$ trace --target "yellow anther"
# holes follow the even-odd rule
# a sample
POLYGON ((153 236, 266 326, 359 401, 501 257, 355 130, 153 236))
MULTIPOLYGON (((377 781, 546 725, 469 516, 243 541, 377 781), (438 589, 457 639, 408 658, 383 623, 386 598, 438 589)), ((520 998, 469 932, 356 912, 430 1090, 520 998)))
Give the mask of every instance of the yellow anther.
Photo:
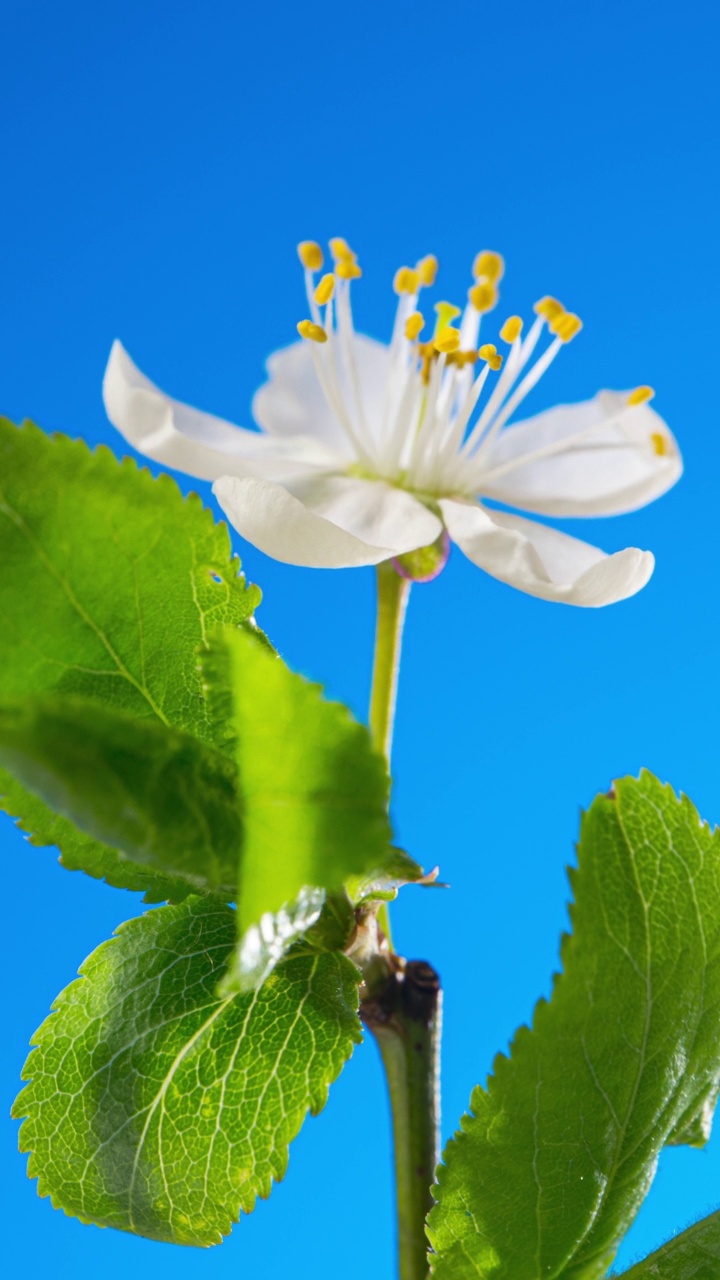
POLYGON ((505 322, 500 330, 500 338, 506 343, 511 344, 517 339, 522 331, 523 322, 520 316, 511 316, 505 322))
POLYGON ((434 284, 439 266, 437 258, 433 254, 424 256, 416 265, 416 270, 418 274, 421 286, 429 287, 434 284))
POLYGON ((660 457, 665 456, 668 451, 668 444, 664 435, 659 432, 653 432, 650 437, 654 450, 655 454, 660 457))
POLYGON ((570 312, 563 312, 562 314, 553 319, 549 323, 549 327, 552 333, 564 343, 571 341, 582 328, 582 322, 578 316, 570 312))
POLYGON ((487 363, 493 371, 498 371, 503 362, 503 358, 498 352, 494 344, 489 343, 481 346, 478 352, 479 357, 487 363))
POLYGON ((396 272, 393 283, 393 288, 398 295, 412 295, 418 292, 420 284, 420 277, 418 271, 408 267, 404 266, 396 272))
POLYGON ((420 311, 414 311, 407 319, 405 325, 405 337, 413 342, 419 335, 425 325, 425 319, 420 311))
POLYGON ((437 357, 438 353, 434 346, 433 342, 418 343, 418 353, 422 362, 421 369, 421 374, 422 380, 425 385, 429 384, 431 370, 433 362, 437 357))
POLYGON ((476 278, 495 284, 501 280, 504 274, 505 266, 503 257, 496 252, 484 250, 477 255, 473 264, 473 274, 476 278))
POLYGON ((321 306, 329 302, 333 295, 335 282, 335 276, 331 273, 327 273, 322 277, 315 290, 314 298, 317 304, 321 306))
POLYGON ((321 269, 323 264, 323 253, 321 247, 318 243, 311 241, 304 241, 298 244, 297 249, 298 255, 302 264, 307 270, 314 271, 321 269))
POLYGON ((318 343, 325 343, 327 340, 327 333, 323 327, 307 319, 297 323, 297 330, 302 338, 318 343))
POLYGON ((435 304, 434 309, 437 315, 435 334, 436 337, 449 325, 452 320, 457 318, 461 313, 461 309, 446 301, 442 301, 435 304))
POLYGON ((460 330, 449 325, 445 325, 440 332, 437 333, 433 341, 433 344, 436 350, 441 353, 450 353, 458 350, 460 343, 460 330))
POLYGON ((641 385, 636 388, 629 394, 627 404, 633 406, 638 405, 649 401, 654 398, 655 393, 652 387, 645 385, 641 385))
POLYGON ((333 257, 336 262, 354 262, 356 258, 355 254, 348 244, 346 240, 341 237, 334 237, 329 242, 329 247, 333 257))
POLYGON ((475 349, 470 349, 465 351, 459 350, 452 352, 447 355, 447 364, 456 366, 462 369, 467 365, 472 365, 478 360, 479 354, 475 349))
POLYGON ((561 303, 556 299, 550 296, 545 296, 538 301, 534 307, 535 313, 549 321, 554 319, 564 313, 565 309, 561 303))
POLYGON ((347 280, 358 278, 362 276, 362 271, 356 261, 343 259, 336 262, 335 267, 335 273, 339 278, 347 280))
POLYGON ((468 296, 470 301, 477 311, 481 313, 487 312, 494 308, 498 300, 497 291, 493 283, 484 281, 476 284, 469 291, 468 296))

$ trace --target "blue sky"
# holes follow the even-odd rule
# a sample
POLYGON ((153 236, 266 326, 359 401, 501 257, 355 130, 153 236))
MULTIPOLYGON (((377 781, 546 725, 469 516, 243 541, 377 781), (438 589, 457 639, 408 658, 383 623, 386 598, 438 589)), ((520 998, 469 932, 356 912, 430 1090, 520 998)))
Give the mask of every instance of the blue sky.
MULTIPOLYGON (((656 552, 656 575, 640 597, 607 610, 582 612, 529 599, 485 577, 455 553, 438 582, 415 589, 410 606, 396 740, 394 816, 399 839, 421 862, 440 864, 450 892, 407 891, 395 913, 398 946, 437 965, 446 986, 444 1132, 450 1134, 472 1090, 549 984, 566 918, 566 864, 572 860, 580 810, 616 776, 647 766, 692 797, 707 820, 720 819, 717 409, 714 379, 718 332, 717 5, 627 0, 428 4, 426 0, 305 5, 129 0, 119 6, 5 0, 0 32, 3 51, 0 242, 0 411, 124 450, 103 414, 99 385, 111 341, 118 335, 147 374, 177 396, 246 425, 266 354, 291 340, 305 308, 294 246, 299 239, 344 234, 359 251, 366 273, 356 293, 358 324, 380 338, 390 332, 394 268, 425 253, 437 252, 447 295, 462 297, 472 256, 485 246, 506 254, 503 312, 525 312, 541 293, 557 294, 584 318, 585 328, 535 393, 531 408, 648 382, 684 451, 687 473, 675 491, 645 511, 572 529, 610 551, 632 543, 656 552)), ((392 1248, 390 1159, 383 1086, 372 1044, 358 1050, 320 1118, 309 1122, 293 1148, 287 1179, 222 1248, 198 1255, 83 1227, 38 1200, 16 1153, 15 1126, 3 1120, 0 1155, 8 1247, 29 1274, 153 1278, 164 1265, 178 1277, 254 1274, 361 1277, 371 1256, 386 1275, 392 1248)), ((28 1038, 86 954, 139 908, 138 901, 58 869, 53 852, 30 850, 6 824, 5 972, 10 1034, 1 1087, 9 1106, 28 1038)), ((290 569, 238 544, 247 572, 265 591, 260 619, 288 660, 365 716, 373 623, 372 571, 326 573, 290 569)), ((704 1151, 670 1150, 621 1257, 627 1262, 720 1201, 720 1131, 704 1151)))

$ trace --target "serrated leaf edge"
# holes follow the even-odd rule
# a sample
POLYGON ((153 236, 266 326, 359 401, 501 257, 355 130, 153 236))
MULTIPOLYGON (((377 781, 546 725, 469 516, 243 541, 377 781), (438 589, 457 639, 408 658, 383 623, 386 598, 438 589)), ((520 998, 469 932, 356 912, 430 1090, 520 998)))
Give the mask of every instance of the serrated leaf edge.
MULTIPOLYGON (((145 912, 118 925, 111 936, 94 949, 78 968, 78 976, 62 990, 52 1002, 50 1012, 37 1029, 30 1040, 30 1051, 21 1070, 20 1077, 25 1083, 11 1106, 11 1118, 21 1121, 18 1136, 19 1153, 28 1156, 27 1177, 36 1181, 37 1196, 49 1199, 53 1208, 62 1211, 66 1217, 104 1229, 109 1225, 86 1217, 65 1205, 47 1185, 41 1170, 35 1168, 35 1156, 27 1132, 30 1120, 26 1107, 33 1087, 33 1062, 45 1032, 57 1012, 72 999, 73 995, 101 961, 109 949, 113 948, 118 937, 137 928, 140 921, 152 914, 145 912)), ((209 1245, 222 1243, 242 1217, 254 1211, 257 1200, 268 1200, 274 1185, 283 1181, 289 1165, 290 1145, 298 1136, 306 1119, 307 1112, 287 1141, 278 1148, 276 1161, 268 1159, 272 1172, 250 1196, 241 1197, 237 1214, 229 1215, 209 1245)), ((327 1103, 330 1087, 338 1078, 357 1045, 363 1042, 362 1026, 356 1013, 350 1048, 342 1056, 333 1075, 310 1095, 308 1113, 313 1117, 319 1116, 327 1103)), ((220 1000, 212 1016, 212 1020, 238 996, 230 996, 220 1000)), ((351 961, 341 953, 334 953, 339 960, 346 961, 355 973, 358 991, 362 976, 351 961)), ((210 1025, 210 1018, 203 1025, 200 1034, 210 1025)))
MULTIPOLYGON (((432 1230, 433 1218, 438 1210, 447 1173, 445 1154, 456 1144, 463 1144, 468 1134, 468 1128, 477 1117, 472 1100, 483 1092, 492 1099, 496 1089, 498 1078, 511 1064, 513 1054, 538 1027, 547 1010, 556 987, 565 972, 567 951, 573 939, 574 910, 575 906, 574 885, 580 867, 567 867, 571 896, 567 904, 571 927, 560 935, 559 968, 552 974, 550 998, 542 997, 536 1002, 530 1022, 521 1024, 513 1036, 507 1053, 499 1052, 493 1060, 492 1070, 487 1076, 485 1086, 476 1085, 472 1090, 469 1109, 460 1117, 460 1126, 449 1139, 443 1152, 443 1158, 436 1171, 436 1181, 431 1190, 435 1203, 427 1215, 426 1222, 429 1237, 432 1230)), ((620 817, 620 807, 617 803, 619 793, 626 784, 639 783, 648 778, 660 786, 664 794, 671 798, 677 806, 688 810, 699 826, 712 837, 717 836, 720 828, 701 819, 696 807, 683 792, 676 792, 670 783, 661 783, 649 769, 641 769, 637 776, 627 775, 613 782, 609 793, 598 795, 592 803, 604 802, 615 804, 623 839, 629 848, 628 839, 620 817)), ((557 1280, 574 1257, 570 1254, 548 1280, 557 1280)), ((431 1273, 438 1258, 430 1244, 428 1257, 431 1273)), ((583 824, 589 811, 581 810, 581 841, 583 824)), ((603 1193, 603 1201, 609 1192, 607 1187, 603 1193)), ((594 1219, 600 1215, 600 1204, 594 1219)))

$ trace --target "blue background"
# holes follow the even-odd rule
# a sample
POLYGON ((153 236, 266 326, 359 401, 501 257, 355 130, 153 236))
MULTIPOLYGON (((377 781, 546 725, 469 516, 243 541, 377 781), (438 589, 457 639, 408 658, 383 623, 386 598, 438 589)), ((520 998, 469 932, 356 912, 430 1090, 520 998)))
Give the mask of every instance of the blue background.
MULTIPOLYGON (((456 554, 437 583, 415 589, 410 606, 396 741, 395 821, 400 840, 427 866, 439 861, 452 891, 407 890, 394 914, 398 946, 439 966, 446 986, 444 1130, 451 1133, 471 1091, 549 982, 566 916, 565 864, 572 859, 580 809, 615 776, 647 766, 691 795, 709 821, 720 819, 717 520, 717 96, 718 7, 712 1, 566 0, 433 4, 422 1, 250 5, 224 0, 124 0, 124 4, 5 2, 2 20, 2 207, 0 213, 0 370, 3 412, 124 449, 104 418, 99 386, 111 340, 120 335, 143 369, 172 394, 246 425, 266 353, 290 340, 305 309, 294 245, 299 238, 347 235, 366 268, 355 298, 359 325, 381 337, 390 331, 394 267, 432 250, 441 258, 443 293, 462 298, 472 254, 486 246, 508 258, 501 312, 523 311, 548 291, 581 313, 587 326, 539 387, 530 408, 590 395, 601 386, 656 385, 657 405, 681 441, 688 470, 679 487, 656 505, 628 517, 575 525, 574 531, 610 550, 632 543, 655 550, 657 573, 639 598, 602 611, 581 611, 535 601, 490 580, 456 554)), ((319 1120, 309 1121, 293 1148, 288 1177, 220 1249, 182 1251, 79 1225, 38 1199, 16 1152, 15 1125, 2 1121, 4 1241, 22 1274, 151 1278, 293 1274, 296 1279, 390 1273, 393 1229, 385 1100, 373 1044, 360 1048, 319 1120)), ((52 852, 30 849, 5 823, 4 1020, 12 1029, 4 1057, 1 1095, 9 1106, 31 1033, 85 955, 141 904, 59 868, 52 852)), ((289 661, 365 715, 373 625, 373 572, 321 573, 276 565, 248 546, 240 547, 248 574, 265 589, 260 619, 289 661)), ((704 1152, 670 1150, 619 1261, 640 1255, 720 1201, 720 1131, 704 1152)))

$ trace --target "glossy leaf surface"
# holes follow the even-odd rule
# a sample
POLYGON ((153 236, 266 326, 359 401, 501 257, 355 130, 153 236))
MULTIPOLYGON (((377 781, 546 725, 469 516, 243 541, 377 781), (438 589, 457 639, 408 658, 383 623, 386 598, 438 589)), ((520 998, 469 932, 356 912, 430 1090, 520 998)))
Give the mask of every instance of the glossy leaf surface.
MULTIPOLYGON (((47 694, 88 698, 113 708, 191 732, 211 744, 213 733, 198 668, 197 650, 212 627, 225 621, 237 625, 249 619, 261 596, 257 588, 247 586, 231 553, 227 527, 215 523, 196 495, 185 499, 167 475, 156 480, 130 460, 119 463, 105 447, 92 452, 83 442, 48 436, 29 423, 19 429, 0 418, 0 605, 4 622, 0 630, 0 698, 47 694)), ((81 832, 5 772, 0 771, 0 803, 36 844, 58 844, 63 863, 124 888, 145 889, 151 900, 185 896, 187 885, 119 857, 118 851, 81 832)))
POLYGON ((216 991, 235 943, 234 910, 210 898, 191 898, 177 906, 162 907, 124 925, 83 964, 80 978, 60 995, 49 1018, 38 1031, 23 1076, 30 1081, 15 1103, 15 1115, 22 1118, 21 1149, 30 1153, 29 1173, 38 1176, 38 1190, 74 1217, 174 1243, 207 1245, 219 1242, 241 1211, 250 1212, 257 1196, 265 1197, 286 1171, 288 1147, 309 1111, 316 1114, 360 1035, 357 1014, 357 972, 342 954, 308 954, 285 960, 256 993, 220 999, 216 991))
POLYGON ((387 812, 388 782, 384 760, 373 750, 367 729, 355 721, 344 706, 324 699, 321 689, 289 670, 284 662, 246 633, 227 627, 213 637, 203 664, 210 708, 227 733, 225 748, 237 762, 244 816, 243 847, 238 888, 238 925, 240 940, 235 972, 239 989, 260 980, 296 935, 313 923, 323 903, 319 895, 308 894, 308 889, 330 891, 395 860, 387 812))

